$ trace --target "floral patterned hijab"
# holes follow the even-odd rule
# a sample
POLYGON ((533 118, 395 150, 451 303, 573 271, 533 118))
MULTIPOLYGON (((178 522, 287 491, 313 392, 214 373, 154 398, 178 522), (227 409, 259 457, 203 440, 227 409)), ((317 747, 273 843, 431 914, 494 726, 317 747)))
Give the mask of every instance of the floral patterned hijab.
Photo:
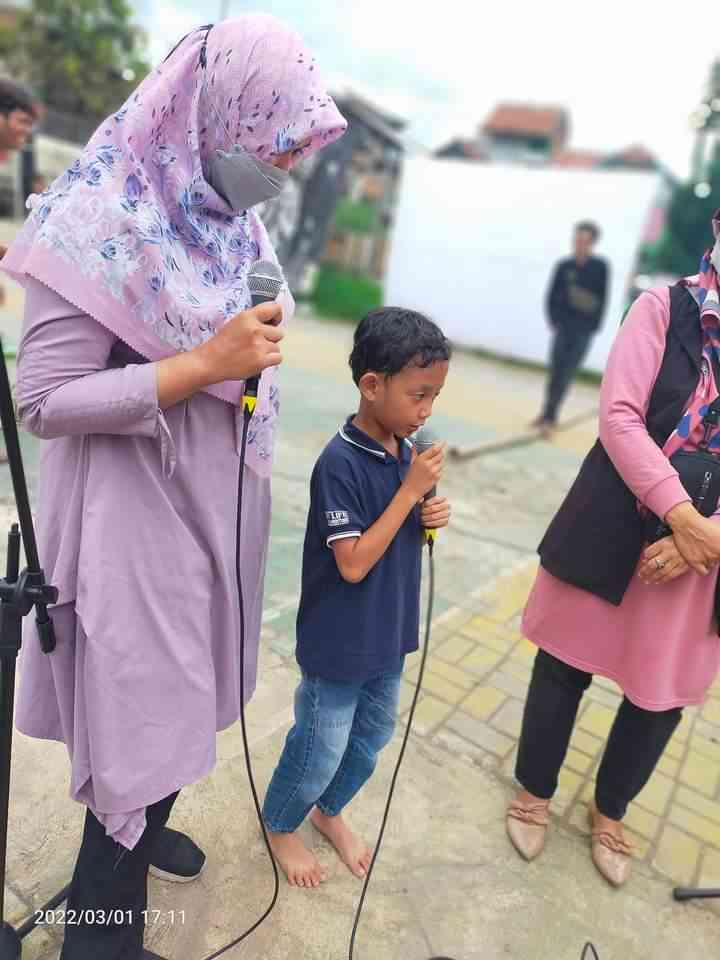
MULTIPOLYGON (((157 360, 191 348, 211 338, 228 319, 251 304, 246 279, 251 265, 257 259, 277 260, 261 220, 252 209, 238 215, 205 179, 208 159, 215 149, 230 150, 235 143, 264 160, 297 148, 294 162, 342 136, 347 124, 326 90, 313 58, 295 33, 271 16, 246 15, 191 32, 140 85, 121 109, 101 124, 74 165, 42 194, 29 199, 30 215, 2 262, 3 268, 19 282, 30 275, 97 320, 148 360, 157 360)), ((241 384, 226 382, 207 391, 234 404, 240 399, 241 384)))

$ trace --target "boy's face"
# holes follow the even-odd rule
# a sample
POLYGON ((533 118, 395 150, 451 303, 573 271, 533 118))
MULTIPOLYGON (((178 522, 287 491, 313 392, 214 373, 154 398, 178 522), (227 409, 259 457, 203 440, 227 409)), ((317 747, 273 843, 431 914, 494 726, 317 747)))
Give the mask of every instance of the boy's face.
POLYGON ((400 437, 408 437, 419 429, 431 415, 434 402, 444 385, 449 369, 449 361, 441 361, 424 368, 411 364, 390 378, 380 374, 365 374, 373 378, 371 396, 365 395, 373 403, 373 412, 377 420, 388 432, 400 437))

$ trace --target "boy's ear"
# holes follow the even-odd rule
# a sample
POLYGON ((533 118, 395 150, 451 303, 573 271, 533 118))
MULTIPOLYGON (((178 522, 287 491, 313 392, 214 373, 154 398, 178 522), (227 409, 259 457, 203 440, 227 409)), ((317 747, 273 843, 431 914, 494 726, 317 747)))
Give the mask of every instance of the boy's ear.
POLYGON ((368 370, 359 380, 358 387, 363 397, 368 401, 372 402, 376 399, 380 382, 380 378, 377 373, 368 370))

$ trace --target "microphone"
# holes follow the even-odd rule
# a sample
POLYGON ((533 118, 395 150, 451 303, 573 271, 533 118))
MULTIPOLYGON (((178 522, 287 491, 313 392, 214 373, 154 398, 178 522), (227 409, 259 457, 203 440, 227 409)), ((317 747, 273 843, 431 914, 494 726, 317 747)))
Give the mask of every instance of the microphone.
MULTIPOLYGON (((434 433, 431 428, 424 426, 414 436, 414 445, 418 453, 421 454, 439 442, 439 438, 434 433)), ((425 528, 425 539, 428 544, 434 544, 437 532, 435 529, 425 528)), ((434 486, 426 495, 425 499, 429 499, 436 496, 438 487, 434 486)))
MULTIPOLYGON (((283 286, 284 280, 282 271, 278 265, 270 261, 258 260, 253 263, 249 271, 248 282, 252 307, 256 307, 260 304, 275 301, 283 286)), ((256 407, 260 378, 260 374, 246 380, 243 398, 243 410, 251 417, 256 407)))

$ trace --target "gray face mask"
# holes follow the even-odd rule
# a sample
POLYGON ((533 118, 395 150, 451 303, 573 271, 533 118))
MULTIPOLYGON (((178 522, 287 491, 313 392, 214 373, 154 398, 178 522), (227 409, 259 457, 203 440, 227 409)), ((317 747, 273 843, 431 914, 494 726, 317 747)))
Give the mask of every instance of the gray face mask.
POLYGON ((235 145, 229 153, 217 149, 209 162, 208 178, 210 184, 226 201, 234 211, 242 211, 277 197, 288 182, 289 173, 250 155, 240 145, 235 145))

